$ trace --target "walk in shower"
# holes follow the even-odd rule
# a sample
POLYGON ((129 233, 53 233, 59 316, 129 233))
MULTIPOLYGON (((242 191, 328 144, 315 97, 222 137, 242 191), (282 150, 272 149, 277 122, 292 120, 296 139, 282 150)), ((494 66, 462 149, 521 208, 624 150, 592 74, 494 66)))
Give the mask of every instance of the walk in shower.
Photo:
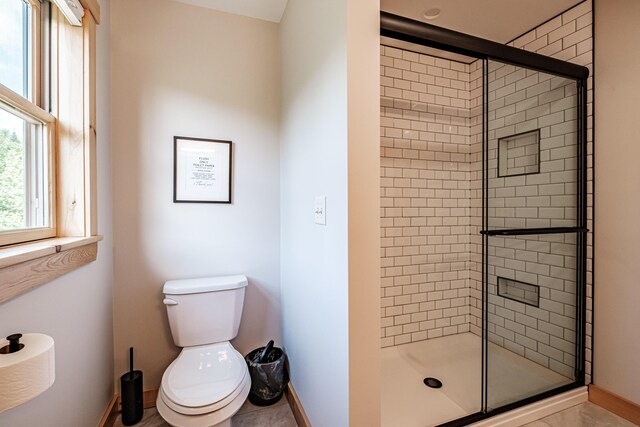
POLYGON ((382 426, 465 425, 585 384, 585 316, 587 205, 586 98, 588 69, 577 65, 443 29, 383 12, 381 18, 381 254, 382 426))

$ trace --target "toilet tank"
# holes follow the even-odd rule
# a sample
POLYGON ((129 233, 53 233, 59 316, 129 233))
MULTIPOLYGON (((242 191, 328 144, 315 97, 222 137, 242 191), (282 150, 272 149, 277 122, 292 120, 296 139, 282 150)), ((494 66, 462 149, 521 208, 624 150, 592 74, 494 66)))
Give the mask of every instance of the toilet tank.
POLYGON ((245 289, 247 285, 247 278, 241 275, 179 280, 172 280, 165 283, 163 289, 165 297, 163 302, 167 309, 169 323, 174 342, 177 346, 186 347, 229 341, 237 335, 242 313, 245 289))

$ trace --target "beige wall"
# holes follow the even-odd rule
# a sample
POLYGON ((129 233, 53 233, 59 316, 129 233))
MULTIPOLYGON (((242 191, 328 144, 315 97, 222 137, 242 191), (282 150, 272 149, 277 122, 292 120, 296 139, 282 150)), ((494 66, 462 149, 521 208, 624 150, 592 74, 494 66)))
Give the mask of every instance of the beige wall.
POLYGON ((334 0, 319 2, 289 0, 281 25, 282 75, 281 169, 282 283, 283 330, 285 346, 290 358, 291 380, 312 424, 316 426, 375 426, 379 424, 379 339, 376 327, 379 323, 379 261, 378 140, 379 102, 378 98, 379 4, 363 0, 334 0), (327 225, 315 225, 313 216, 314 196, 327 196, 327 225))
POLYGON ((115 380, 126 370, 128 346, 137 348, 137 367, 144 371, 145 388, 158 387, 163 371, 179 352, 172 341, 162 300, 162 287, 165 280, 229 274, 246 274, 249 279, 240 331, 233 344, 243 355, 272 338, 280 345, 278 132, 279 114, 279 53, 277 24, 164 0, 114 0, 112 11, 112 93, 114 108, 112 123, 114 146, 114 292, 115 380), (172 202, 173 170, 173 139, 174 135, 232 140, 234 144, 233 204, 176 204, 172 202))
POLYGON ((109 0, 101 0, 101 24, 97 26, 97 112, 98 231, 105 239, 98 244, 98 256, 96 261, 5 303, 0 304, 0 337, 17 332, 37 332, 49 335, 55 340, 56 378, 52 387, 39 396, 20 406, 0 414, 0 426, 58 426, 81 427, 97 425, 113 394, 112 268, 112 226, 111 159, 109 73, 109 0))
POLYGON ((640 57, 637 53, 640 42, 640 2, 633 0, 602 0, 595 3, 595 63, 597 78, 595 89, 595 168, 596 172, 595 193, 596 236, 595 240, 594 351, 594 383, 640 405, 640 341, 637 336, 640 323, 640 227, 637 223, 640 219, 640 170, 638 160, 640 156, 640 128, 638 124, 638 100, 640 93, 640 57))
POLYGON ((380 128, 379 55, 379 0, 349 0, 347 4, 347 49, 348 175, 349 303, 349 425, 375 427, 380 425, 380 354, 379 321, 380 296, 379 292, 380 238, 379 228, 380 216, 379 186, 380 150, 379 146, 380 128))
POLYGON ((346 0, 313 1, 289 0, 280 26, 282 107, 281 136, 281 256, 283 336, 290 363, 291 381, 313 426, 346 426, 349 422, 348 250, 347 131, 346 0), (326 225, 314 224, 314 196, 326 196, 326 225))

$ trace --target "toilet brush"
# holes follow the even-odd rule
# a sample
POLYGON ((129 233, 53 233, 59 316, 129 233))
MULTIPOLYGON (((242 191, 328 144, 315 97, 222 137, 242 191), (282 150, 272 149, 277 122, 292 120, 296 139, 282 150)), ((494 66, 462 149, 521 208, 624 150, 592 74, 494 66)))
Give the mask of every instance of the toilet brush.
POLYGON ((259 355, 256 361, 259 363, 266 363, 267 359, 268 356, 272 349, 274 344, 274 340, 270 340, 261 352, 259 352, 259 355))
POLYGON ((130 347, 129 353, 130 363, 130 371, 122 375, 120 379, 121 385, 122 419, 122 424, 127 426, 134 425, 142 419, 143 415, 143 377, 142 370, 133 370, 133 347, 130 347))

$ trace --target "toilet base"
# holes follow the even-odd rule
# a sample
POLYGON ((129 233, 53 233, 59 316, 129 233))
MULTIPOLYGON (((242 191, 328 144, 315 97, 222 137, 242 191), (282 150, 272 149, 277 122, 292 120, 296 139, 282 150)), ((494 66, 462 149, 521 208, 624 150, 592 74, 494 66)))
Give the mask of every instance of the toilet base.
POLYGON ((163 399, 165 398, 161 387, 156 400, 156 405, 158 412, 167 423, 175 427, 231 427, 231 417, 239 410, 246 400, 250 390, 251 384, 250 376, 246 374, 245 379, 241 385, 242 389, 236 398, 227 405, 216 411, 209 413, 197 415, 189 415, 181 414, 168 407, 163 399))

